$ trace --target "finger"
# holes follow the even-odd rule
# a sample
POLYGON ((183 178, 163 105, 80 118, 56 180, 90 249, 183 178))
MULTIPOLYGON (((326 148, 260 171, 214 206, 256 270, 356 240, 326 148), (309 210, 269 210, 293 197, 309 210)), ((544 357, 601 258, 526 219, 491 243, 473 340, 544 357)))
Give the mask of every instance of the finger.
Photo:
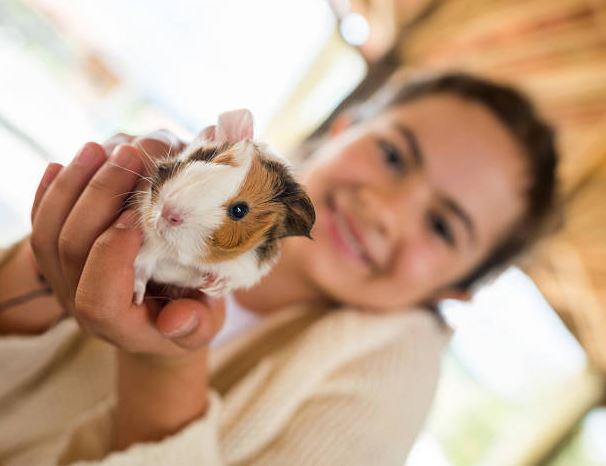
POLYGON ((75 296, 75 310, 77 318, 92 327, 117 322, 125 312, 131 308, 133 294, 134 274, 134 261, 138 253, 143 240, 141 231, 136 228, 137 217, 135 211, 129 210, 123 213, 94 243, 84 266, 75 296))
POLYGON ((33 225, 33 220, 40 203, 45 193, 52 182, 63 167, 60 163, 49 163, 44 173, 37 189, 32 207, 31 214, 31 221, 33 225))
POLYGON ((161 129, 146 134, 135 139, 135 144, 139 143, 144 143, 148 141, 157 143, 162 144, 161 150, 163 151, 167 148, 173 151, 183 145, 185 144, 180 140, 177 135, 170 131, 165 129, 161 129))
POLYGON ((88 182, 106 159, 105 154, 102 147, 94 143, 88 143, 81 150, 73 161, 58 173, 50 186, 49 185, 34 213, 32 221, 32 229, 31 244, 42 272, 60 298, 64 298, 66 286, 63 280, 58 251, 58 240, 61 229, 66 219, 88 182))
POLYGON ((156 165, 156 161, 173 157, 183 150, 185 144, 173 133, 167 130, 158 130, 136 138, 132 143, 141 150, 147 159, 147 172, 151 173, 156 165))
POLYGON ((91 180, 76 203, 65 222, 60 234, 59 243, 59 255, 62 269, 71 289, 75 290, 86 258, 94 242, 113 222, 123 206, 124 201, 135 188, 137 183, 141 179, 144 166, 140 152, 135 147, 128 145, 120 145, 114 151, 104 166, 100 168, 91 180))
POLYGON ((197 137, 197 139, 204 140, 213 141, 215 137, 216 125, 212 125, 207 127, 200 131, 197 137))
POLYGON ((204 301, 189 299, 181 299, 170 302, 162 309, 156 321, 156 326, 161 333, 182 348, 193 350, 209 344, 214 336, 218 333, 224 322, 225 308, 224 299, 215 299, 204 301))
POLYGON ((109 157, 114 151, 116 147, 122 144, 128 144, 132 142, 135 138, 135 136, 124 133, 119 133, 114 135, 102 143, 102 145, 105 150, 107 156, 109 157))

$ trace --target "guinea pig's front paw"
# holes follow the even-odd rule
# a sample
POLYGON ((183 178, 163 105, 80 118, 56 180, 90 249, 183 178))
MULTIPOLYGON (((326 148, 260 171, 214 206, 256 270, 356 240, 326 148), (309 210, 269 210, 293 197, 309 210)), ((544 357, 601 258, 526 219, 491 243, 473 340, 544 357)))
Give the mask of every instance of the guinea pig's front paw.
POLYGON ((146 289, 146 282, 142 280, 135 280, 134 289, 134 303, 138 305, 142 304, 143 302, 144 297, 146 289))
POLYGON ((199 289, 207 295, 212 297, 216 297, 221 296, 227 293, 230 289, 229 284, 229 280, 224 277, 211 273, 206 273, 202 284, 199 289))

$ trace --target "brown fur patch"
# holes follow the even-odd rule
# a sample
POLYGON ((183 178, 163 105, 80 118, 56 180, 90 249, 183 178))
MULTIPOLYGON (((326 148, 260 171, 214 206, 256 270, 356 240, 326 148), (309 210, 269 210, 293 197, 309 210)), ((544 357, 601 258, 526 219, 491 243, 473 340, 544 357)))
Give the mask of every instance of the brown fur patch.
POLYGON ((261 242, 266 234, 280 218, 283 214, 284 207, 273 201, 274 194, 272 178, 260 162, 258 155, 255 153, 250 167, 239 193, 228 201, 224 206, 226 214, 223 224, 213 236, 210 242, 210 253, 203 260, 211 263, 224 261, 235 257, 251 249, 261 242), (227 208, 235 202, 246 202, 249 207, 249 212, 245 217, 237 221, 230 219, 227 215, 227 208))
POLYGON ((213 159, 213 162, 219 164, 227 165, 235 167, 238 166, 235 156, 233 153, 233 149, 228 150, 223 152, 213 159))
POLYGON ((267 260, 277 253, 277 239, 292 235, 304 235, 308 236, 315 219, 315 213, 308 197, 294 179, 284 164, 265 157, 256 149, 249 170, 238 194, 232 198, 223 206, 226 210, 226 216, 223 224, 210 240, 210 252, 203 260, 211 263, 224 261, 235 257, 256 247, 259 260, 267 260), (232 220, 227 215, 227 210, 234 202, 247 202, 250 212, 240 220, 232 220))

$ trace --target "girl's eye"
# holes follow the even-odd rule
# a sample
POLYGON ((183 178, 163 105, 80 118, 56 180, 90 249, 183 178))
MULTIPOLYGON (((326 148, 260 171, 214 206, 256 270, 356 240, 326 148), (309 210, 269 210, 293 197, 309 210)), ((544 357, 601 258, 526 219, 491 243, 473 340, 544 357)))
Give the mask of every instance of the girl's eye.
POLYGON ((398 149, 387 141, 381 140, 380 139, 379 144, 380 148, 383 154, 383 158, 386 164, 391 168, 401 173, 404 169, 404 158, 398 149))
POLYGON ((433 233, 440 237, 440 238, 451 246, 455 246, 455 242, 453 233, 448 223, 440 215, 431 214, 429 221, 430 227, 433 233))

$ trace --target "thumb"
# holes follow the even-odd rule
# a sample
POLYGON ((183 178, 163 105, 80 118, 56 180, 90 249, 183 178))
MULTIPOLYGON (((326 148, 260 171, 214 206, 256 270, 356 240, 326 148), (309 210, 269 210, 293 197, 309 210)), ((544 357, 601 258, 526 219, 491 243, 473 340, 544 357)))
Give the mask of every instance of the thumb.
POLYGON ((224 298, 200 300, 185 298, 169 302, 161 311, 156 322, 157 329, 165 336, 181 347, 192 350, 208 345, 220 330, 224 322, 225 310, 224 298))

